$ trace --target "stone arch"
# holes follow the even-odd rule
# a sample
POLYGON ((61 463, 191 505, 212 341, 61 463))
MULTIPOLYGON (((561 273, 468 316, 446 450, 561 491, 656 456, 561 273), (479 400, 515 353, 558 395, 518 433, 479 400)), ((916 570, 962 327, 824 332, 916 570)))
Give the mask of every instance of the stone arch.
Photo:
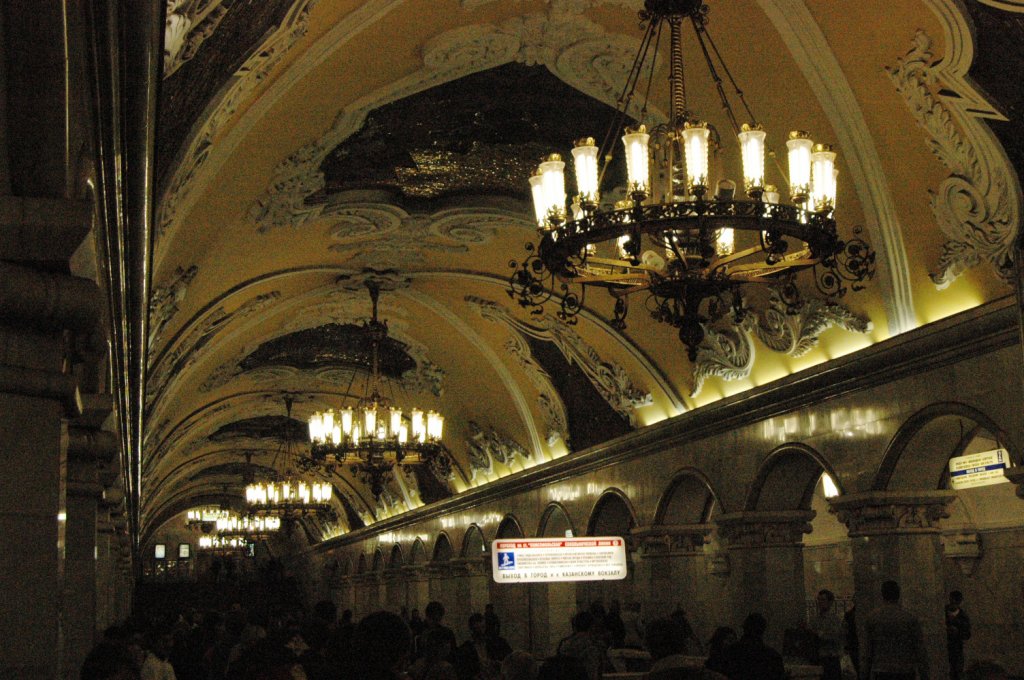
POLYGON ((471 524, 467 529, 464 535, 460 552, 460 557, 465 558, 470 558, 477 557, 487 552, 487 542, 483 533, 479 526, 475 524, 471 524))
POLYGON ((984 413, 966 404, 958 402, 938 402, 925 407, 908 418, 898 430, 886 449, 872 485, 872 490, 886 490, 937 489, 943 487, 947 478, 949 459, 962 453, 975 437, 986 432, 1000 445, 1007 449, 1014 464, 1019 465, 1024 462, 1005 431, 984 413))
POLYGON ((604 491, 598 499, 591 511, 587 526, 587 535, 628 535, 637 525, 636 513, 631 502, 624 492, 616 488, 609 488, 604 491))
POLYGON ((565 536, 565 531, 569 531, 576 535, 575 526, 568 512, 562 504, 557 502, 551 502, 545 509, 541 517, 536 534, 539 537, 544 537, 565 536))
POLYGON ((656 510, 653 525, 667 524, 674 525, 708 523, 713 512, 720 513, 726 512, 706 475, 696 468, 688 467, 677 472, 661 497, 656 510))
POLYGON ((390 570, 404 566, 405 562, 404 555, 401 546, 396 542, 391 549, 387 565, 390 570))
POLYGON ((436 563, 447 562, 452 559, 455 553, 450 539, 444 531, 439 533, 434 545, 431 561, 436 563))
POLYGON ((372 565, 372 572, 378 573, 383 572, 387 564, 387 562, 383 550, 379 547, 375 550, 372 565))
POLYGON ((512 514, 507 514, 500 522, 496 531, 495 538, 499 539, 506 538, 521 538, 525 536, 520 521, 512 514))
POLYGON ((414 541, 410 552, 409 565, 417 565, 425 563, 427 561, 426 554, 426 549, 423 540, 418 537, 414 541))
POLYGON ((822 473, 828 473, 842 493, 840 482, 831 465, 818 451, 802 443, 786 443, 773 450, 762 463, 751 485, 745 507, 746 511, 810 510, 815 488, 821 478, 822 473))

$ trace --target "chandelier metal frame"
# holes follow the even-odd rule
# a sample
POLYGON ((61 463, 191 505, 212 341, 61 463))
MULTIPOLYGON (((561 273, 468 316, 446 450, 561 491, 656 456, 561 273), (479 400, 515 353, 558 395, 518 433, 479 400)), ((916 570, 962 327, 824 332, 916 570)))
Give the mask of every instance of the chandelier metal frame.
MULTIPOLYGON (((708 324, 731 312, 739 322, 747 310, 743 289, 752 284, 777 287, 790 312, 796 312, 802 302, 795 275, 812 268, 817 291, 828 298, 843 297, 849 288, 860 291, 875 272, 875 253, 860 237, 840 239, 834 215, 836 191, 835 151, 825 144, 814 145, 807 132, 789 133, 790 203, 781 203, 779 191, 765 180, 765 134, 707 30, 708 7, 700 0, 647 0, 639 16, 646 29, 619 103, 619 116, 599 149, 592 137, 579 140, 573 153, 578 194, 567 211, 562 158, 556 154, 544 160, 530 181, 540 236, 539 244, 527 244, 527 257, 510 263, 509 296, 538 315, 553 297, 559 302, 558 318, 575 324, 589 287, 605 288, 615 300, 611 325, 624 330, 630 296, 647 292, 647 309, 656 320, 675 326, 693 362, 708 324), (746 199, 735 198, 736 184, 723 179, 711 193, 709 154, 721 147, 721 138, 714 126, 695 118, 687 107, 682 31, 685 22, 691 24, 710 76, 741 148, 746 199), (650 93, 662 30, 668 25, 671 41, 669 119, 648 132, 644 125, 626 130, 623 138, 628 175, 627 198, 612 204, 602 203, 599 189, 612 157, 614 138, 625 125, 644 72, 648 73, 646 92, 650 93), (724 87, 727 78, 751 123, 740 125, 724 87)), ((646 93, 639 118, 647 117, 646 93)))
POLYGON ((314 462, 329 467, 335 465, 346 466, 369 487, 375 499, 379 499, 398 466, 427 465, 443 469, 451 466, 447 451, 442 442, 444 418, 437 412, 412 409, 407 413, 396 407, 394 399, 383 395, 380 361, 380 347, 388 338, 388 323, 378 319, 380 283, 369 278, 366 282, 372 305, 371 318, 362 325, 370 341, 372 352, 371 372, 363 396, 351 407, 314 413, 309 420, 310 456, 314 462))

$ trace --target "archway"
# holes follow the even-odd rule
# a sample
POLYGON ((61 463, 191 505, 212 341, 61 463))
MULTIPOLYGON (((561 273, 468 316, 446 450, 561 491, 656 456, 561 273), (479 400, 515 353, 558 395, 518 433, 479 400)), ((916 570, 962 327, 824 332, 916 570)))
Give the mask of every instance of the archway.
MULTIPOLYGON (((430 600, 440 602, 445 608, 446 612, 452 612, 456 601, 456 593, 454 579, 452 578, 453 566, 452 562, 455 552, 448 534, 442 531, 437 536, 434 542, 431 560, 428 567, 429 581, 428 591, 430 600)), ((457 620, 455 615, 449 613, 446 624, 455 629, 463 624, 457 620)))
POLYGON ((558 537, 575 535, 574 525, 567 511, 560 503, 552 502, 545 509, 541 517, 536 535, 540 537, 558 537))
POLYGON ((635 542, 632 533, 637 524, 636 515, 631 502, 622 490, 611 488, 606 490, 600 495, 591 512, 587 525, 587 536, 616 536, 626 540, 628 575, 625 580, 581 582, 577 586, 577 603, 582 608, 596 609, 598 605, 603 609, 613 605, 621 608, 621 603, 640 601, 643 596, 636 573, 637 562, 634 558, 635 542))
POLYGON ((384 587, 385 593, 386 609, 397 613, 406 607, 406 583, 403 568, 405 563, 404 556, 401 546, 396 543, 391 547, 385 574, 385 583, 384 587))
MULTIPOLYGON (((527 585, 529 601, 529 622, 530 650, 541 658, 555 653, 559 641, 571 633, 571 619, 576 610, 576 583, 536 583, 527 585)), ((537 536, 547 538, 559 538, 575 535, 575 525, 570 515, 562 504, 552 501, 545 509, 538 524, 537 536)))

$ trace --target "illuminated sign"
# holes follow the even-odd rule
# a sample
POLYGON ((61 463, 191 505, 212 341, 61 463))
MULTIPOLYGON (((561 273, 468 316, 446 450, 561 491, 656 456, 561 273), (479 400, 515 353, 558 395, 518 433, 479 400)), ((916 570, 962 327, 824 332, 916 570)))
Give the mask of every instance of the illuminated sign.
POLYGON ((615 580, 626 579, 627 567, 625 541, 620 537, 588 537, 568 538, 502 539, 492 541, 492 572, 494 581, 498 583, 516 583, 615 580))
POLYGON ((951 458, 949 462, 950 485, 955 490, 996 484, 1009 481, 1004 475, 1004 470, 1011 465, 1009 455, 1006 449, 1001 448, 993 450, 951 458))

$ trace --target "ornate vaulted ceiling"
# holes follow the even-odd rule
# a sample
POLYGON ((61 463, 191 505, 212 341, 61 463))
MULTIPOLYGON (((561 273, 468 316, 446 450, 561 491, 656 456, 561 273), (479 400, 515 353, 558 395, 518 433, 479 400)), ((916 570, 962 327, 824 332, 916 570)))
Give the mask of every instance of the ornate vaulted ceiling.
MULTIPOLYGON (((577 136, 603 135, 639 40, 636 0, 276 0, 264 2, 170 0, 158 139, 159 181, 143 478, 144 531, 194 503, 240 494, 245 455, 259 466, 280 468, 286 438, 304 438, 303 422, 313 411, 337 405, 365 382, 370 355, 357 327, 371 315, 366 278, 382 282, 380 317, 388 321, 392 339, 383 350, 383 371, 400 381, 401 401, 446 413, 446 442, 455 461, 450 478, 424 469, 396 478, 378 504, 363 483, 344 469, 330 474, 338 494, 338 519, 317 528, 328 536, 494 480, 844 354, 1009 292, 1009 250, 1020 214, 1020 188, 1007 155, 1021 160, 1019 141, 1002 121, 1021 109, 1019 68, 992 55, 999 45, 976 45, 971 23, 1000 26, 1021 16, 995 2, 970 1, 972 18, 954 0, 864 0, 711 0, 711 29, 779 154, 789 129, 806 129, 840 148, 838 217, 844 236, 857 231, 877 250, 879 273, 866 290, 832 306, 812 298, 792 317, 771 294, 761 301, 765 312, 742 325, 710 328, 695 365, 690 365, 674 331, 634 309, 625 332, 610 328, 611 300, 591 293, 578 326, 523 312, 505 293, 510 264, 534 235, 525 179, 540 154, 568 150, 577 136), (974 60, 1005 108, 972 83, 974 60), (285 421, 285 395, 294 398, 292 426, 285 421)), ((687 82, 691 107, 726 130, 708 74, 691 67, 687 82)), ((713 167, 719 177, 738 178, 738 152, 728 142, 713 167)))

